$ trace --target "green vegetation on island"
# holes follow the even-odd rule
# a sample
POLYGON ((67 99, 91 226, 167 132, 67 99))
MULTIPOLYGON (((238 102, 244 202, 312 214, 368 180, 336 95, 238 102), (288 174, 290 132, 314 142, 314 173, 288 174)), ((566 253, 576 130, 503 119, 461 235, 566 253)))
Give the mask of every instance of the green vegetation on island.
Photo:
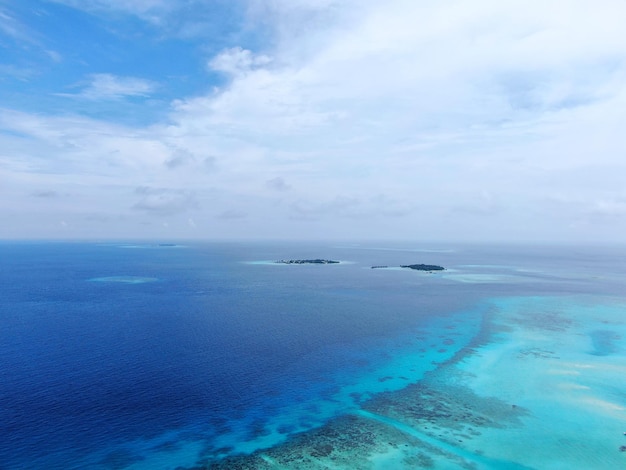
MULTIPOLYGON (((431 272, 434 271, 441 271, 446 269, 441 266, 437 265, 419 264, 412 264, 410 265, 401 265, 400 268, 407 268, 415 270, 431 272)), ((376 265, 371 267, 371 269, 382 269, 389 268, 389 266, 385 265, 376 265)))
POLYGON ((440 271, 445 269, 444 267, 436 265, 420 264, 412 264, 410 265, 401 265, 401 268, 407 268, 415 270, 424 271, 440 271))

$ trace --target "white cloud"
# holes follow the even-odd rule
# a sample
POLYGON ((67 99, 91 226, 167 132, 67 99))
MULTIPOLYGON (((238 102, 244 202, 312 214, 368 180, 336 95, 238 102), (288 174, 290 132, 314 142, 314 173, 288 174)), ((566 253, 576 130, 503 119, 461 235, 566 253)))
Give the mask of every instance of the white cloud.
POLYGON ((32 69, 28 68, 20 67, 14 65, 8 64, 0 64, 0 81, 4 81, 9 77, 22 81, 26 81, 36 75, 36 71, 32 69))
POLYGON ((35 33, 23 24, 7 11, 2 8, 0 4, 0 32, 9 37, 19 42, 34 44, 38 43, 35 33))
POLYGON ((182 126, 186 125, 185 119, 201 120, 193 125, 227 125, 231 133, 240 129, 248 136, 256 134, 313 134, 331 131, 327 138, 334 139, 339 132, 353 139, 383 138, 382 144, 389 145, 389 139, 427 137, 438 127, 450 132, 475 133, 476 125, 493 125, 505 120, 522 122, 542 116, 531 112, 580 105, 611 97, 610 83, 618 83, 624 72, 621 60, 625 48, 612 44, 608 47, 605 35, 572 27, 565 29, 559 19, 561 12, 553 11, 553 31, 544 8, 534 8, 535 16, 521 20, 484 1, 470 7, 458 2, 447 2, 450 8, 425 8, 413 3, 391 2, 373 10, 362 23, 349 30, 331 29, 326 35, 335 39, 326 47, 306 56, 303 64, 299 59, 285 64, 280 56, 275 62, 284 66, 250 70, 251 53, 240 50, 217 56, 212 63, 233 73, 244 68, 248 73, 236 76, 231 85, 216 95, 181 101, 177 105, 182 126), (582 45, 587 40, 598 43, 601 54, 582 54, 585 49, 595 50, 592 44, 582 45), (532 106, 515 106, 520 99, 528 101, 532 106))
POLYGON ((171 154, 171 150, 147 131, 137 130, 114 124, 78 116, 63 116, 51 117, 0 109, 0 129, 4 131, 2 158, 5 166, 21 171, 39 172, 49 174, 104 176, 123 181, 162 166, 171 154))
MULTIPOLYGON (((51 61, 58 63, 62 61, 62 57, 57 51, 49 49, 45 44, 45 36, 36 28, 32 28, 26 24, 18 14, 15 14, 11 7, 18 9, 9 4, 7 8, 0 4, 0 37, 3 35, 8 37, 17 43, 20 48, 28 49, 34 46, 42 52, 51 61)), ((5 43, 3 47, 7 46, 5 43)))
POLYGON ((281 177, 276 177, 266 181, 266 186, 276 191, 286 191, 290 189, 291 189, 291 185, 287 184, 285 180, 281 177))
POLYGON ((89 77, 89 84, 85 87, 77 94, 64 94, 64 96, 69 96, 92 100, 115 100, 130 97, 148 97, 159 85, 153 81, 134 77, 126 77, 113 75, 113 74, 102 73, 100 74, 94 74, 89 77))
POLYGON ((217 215, 217 218, 223 220, 232 220, 243 219, 247 217, 248 215, 246 212, 238 210, 230 209, 224 211, 217 215))
POLYGON ((52 50, 47 50, 45 51, 49 58, 54 62, 59 63, 63 61, 63 57, 62 56, 59 52, 52 50))
MULTIPOLYGON (((204 95, 175 99, 167 122, 140 130, 82 118, 52 117, 6 112, 0 115, 0 123, 16 135, 2 137, 4 168, 26 178, 45 170, 87 175, 93 183, 109 184, 117 178, 124 187, 168 188, 136 195, 139 212, 168 216, 192 208, 217 220, 236 219, 250 228, 250 235, 314 235, 307 223, 320 223, 319 234, 381 237, 396 232, 404 237, 424 236, 423 227, 429 227, 428 237, 506 237, 595 239, 599 233, 575 222, 594 213, 615 214, 611 222, 626 230, 626 221, 620 219, 623 207, 622 181, 614 176, 626 172, 623 124, 626 119, 626 37, 620 20, 626 16, 626 3, 615 0, 557 2, 536 0, 500 2, 494 0, 422 2, 404 0, 323 2, 277 0, 253 3, 251 15, 261 15, 274 32, 272 48, 229 47, 208 61, 211 70, 227 73, 228 83, 204 95), (554 202, 557 193, 565 200, 577 203, 554 202)), ((141 79, 98 74, 78 96, 99 100, 149 95, 156 85, 141 79)), ((157 1, 133 4, 134 13, 144 15, 169 8, 157 1)), ((36 185, 64 194, 62 189, 45 178, 36 185)), ((89 3, 100 7, 127 8, 104 0, 89 3)), ((617 230, 606 230, 601 236, 616 237, 617 230)), ((129 207, 116 199, 117 209, 129 207)))
POLYGON ((209 67, 214 70, 227 73, 233 75, 238 75, 243 74, 257 68, 263 67, 271 62, 271 58, 265 55, 255 55, 249 50, 238 47, 234 47, 223 51, 209 62, 209 67))
POLYGON ((146 212, 150 214, 166 216, 167 215, 177 214, 197 207, 197 202, 194 193, 189 191, 164 188, 139 187, 134 191, 141 199, 132 206, 133 209, 146 212))
POLYGON ((595 202, 591 210, 592 213, 600 215, 613 216, 620 216, 622 217, 626 215, 626 198, 619 200, 600 200, 595 202))

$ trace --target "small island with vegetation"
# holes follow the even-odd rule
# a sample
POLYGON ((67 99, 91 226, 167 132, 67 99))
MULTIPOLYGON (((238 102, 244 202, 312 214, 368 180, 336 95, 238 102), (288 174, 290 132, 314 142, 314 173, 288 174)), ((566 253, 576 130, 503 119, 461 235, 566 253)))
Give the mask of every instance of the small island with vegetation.
POLYGON ((445 269, 444 267, 436 265, 420 264, 412 264, 410 265, 401 265, 401 268, 407 268, 415 270, 424 271, 440 271, 445 269))
POLYGON ((274 263, 282 264, 336 264, 340 263, 339 261, 322 259, 292 259, 288 260, 279 260, 274 263))
MULTIPOLYGON (((445 268, 441 266, 437 265, 421 264, 413 264, 409 265, 401 265, 400 268, 407 268, 420 271, 424 271, 428 272, 445 270, 445 268)), ((389 266, 385 265, 376 265, 371 267, 371 269, 382 269, 389 268, 389 266)))

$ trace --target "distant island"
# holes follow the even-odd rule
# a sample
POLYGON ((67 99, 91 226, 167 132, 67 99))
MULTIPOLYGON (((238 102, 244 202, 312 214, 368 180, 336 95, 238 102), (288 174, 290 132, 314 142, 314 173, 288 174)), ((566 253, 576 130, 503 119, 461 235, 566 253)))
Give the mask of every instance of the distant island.
POLYGON ((415 270, 424 271, 440 271, 445 269, 444 267, 436 265, 418 264, 413 264, 411 265, 401 265, 401 268, 407 268, 415 270))
POLYGON ((283 264, 337 264, 341 262, 333 260, 317 259, 292 259, 290 260, 279 260, 274 263, 283 264))
MULTIPOLYGON (((436 265, 420 264, 413 264, 411 265, 401 265, 400 268, 407 268, 415 270, 431 272, 432 271, 438 271, 445 270, 445 268, 441 266, 436 265)), ((385 265, 376 265, 371 267, 371 269, 382 269, 389 268, 389 266, 385 265)))

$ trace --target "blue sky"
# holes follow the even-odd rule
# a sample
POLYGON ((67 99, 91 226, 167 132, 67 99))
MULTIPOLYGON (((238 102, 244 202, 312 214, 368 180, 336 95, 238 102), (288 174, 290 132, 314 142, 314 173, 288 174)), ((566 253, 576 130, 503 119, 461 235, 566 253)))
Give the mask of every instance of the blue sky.
POLYGON ((245 25, 245 11, 238 2, 215 1, 202 8, 158 8, 159 2, 143 2, 147 7, 116 7, 116 2, 29 1, 23 2, 2 2, 2 17, 3 84, 1 97, 4 104, 24 110, 57 114, 63 112, 144 125, 163 119, 173 99, 205 93, 213 86, 224 82, 225 78, 206 69, 206 59, 234 42, 246 46, 254 34, 245 25))
POLYGON ((0 238, 294 238, 581 242, 620 242, 626 225, 626 142, 622 128, 626 118, 626 3, 615 0, 557 2, 547 1, 444 0, 439 2, 398 0, 180 0, 0 0, 0 238))

